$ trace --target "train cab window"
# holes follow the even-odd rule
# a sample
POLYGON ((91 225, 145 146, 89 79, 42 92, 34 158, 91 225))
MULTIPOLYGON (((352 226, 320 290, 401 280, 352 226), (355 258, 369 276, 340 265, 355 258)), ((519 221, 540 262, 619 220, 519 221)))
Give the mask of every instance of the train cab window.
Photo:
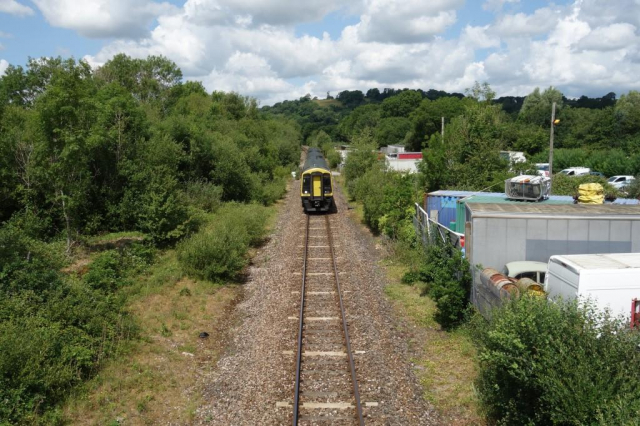
POLYGON ((329 174, 324 174, 323 177, 323 191, 325 194, 330 193, 332 192, 331 183, 331 178, 329 174))
POLYGON ((311 190, 311 178, 309 175, 305 175, 304 177, 303 175, 302 188, 302 193, 305 194, 310 194, 311 190))

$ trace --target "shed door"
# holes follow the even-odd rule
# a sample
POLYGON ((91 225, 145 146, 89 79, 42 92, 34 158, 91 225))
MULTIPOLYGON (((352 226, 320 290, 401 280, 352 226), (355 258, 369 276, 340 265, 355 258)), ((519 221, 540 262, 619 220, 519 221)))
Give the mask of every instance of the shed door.
POLYGON ((313 194, 311 194, 315 197, 321 197, 322 195, 322 176, 318 175, 319 176, 313 176, 313 194))

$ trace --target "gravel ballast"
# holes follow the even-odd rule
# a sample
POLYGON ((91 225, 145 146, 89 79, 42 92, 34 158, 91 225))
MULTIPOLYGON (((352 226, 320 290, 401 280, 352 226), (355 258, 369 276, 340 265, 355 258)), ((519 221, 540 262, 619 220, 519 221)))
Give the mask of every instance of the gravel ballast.
MULTIPOLYGON (((295 356, 297 340, 304 233, 306 217, 302 210, 297 189, 298 182, 294 182, 281 207, 277 223, 268 243, 259 250, 249 271, 249 278, 244 287, 243 302, 237 305, 233 320, 236 325, 230 332, 229 346, 215 368, 201 376, 205 404, 198 409, 196 423, 211 425, 273 425, 290 424, 295 376, 295 356)), ((384 293, 385 274, 377 265, 379 255, 372 237, 349 217, 344 198, 338 188, 336 198, 338 210, 330 219, 352 348, 354 355, 362 403, 372 403, 366 409, 365 425, 440 425, 436 414, 422 396, 422 389, 413 373, 406 335, 399 331, 402 327, 384 293)))

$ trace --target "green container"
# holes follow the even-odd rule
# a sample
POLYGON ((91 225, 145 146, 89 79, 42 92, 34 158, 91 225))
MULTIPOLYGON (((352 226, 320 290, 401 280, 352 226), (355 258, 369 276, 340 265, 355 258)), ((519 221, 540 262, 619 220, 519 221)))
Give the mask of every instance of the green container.
POLYGON ((524 203, 537 204, 573 204, 574 201, 572 197, 566 196, 552 196, 547 200, 535 202, 518 200, 511 200, 505 197, 507 195, 484 195, 478 194, 464 199, 458 200, 456 207, 456 217, 455 228, 456 232, 463 233, 465 232, 466 211, 466 203, 485 203, 508 204, 520 204, 524 203))
POLYGON ((449 229, 450 229, 455 232, 459 232, 457 230, 456 222, 454 221, 455 222, 450 222, 449 225, 449 229))

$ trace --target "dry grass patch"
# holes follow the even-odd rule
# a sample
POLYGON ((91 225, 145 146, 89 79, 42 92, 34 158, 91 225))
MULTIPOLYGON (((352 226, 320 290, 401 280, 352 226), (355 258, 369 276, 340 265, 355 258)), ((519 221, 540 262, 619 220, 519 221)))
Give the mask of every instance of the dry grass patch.
POLYGON ((200 374, 214 368, 223 347, 223 338, 230 312, 239 295, 239 286, 219 286, 183 278, 173 252, 167 252, 140 282, 135 294, 131 299, 130 309, 140 326, 140 341, 124 344, 121 353, 103 367, 98 376, 89 382, 72 398, 65 408, 65 413, 71 424, 143 425, 162 424, 190 424, 200 403, 201 391, 198 379, 200 374), (203 339, 198 337, 201 332, 208 332, 210 337, 203 339))
POLYGON ((342 104, 339 100, 335 99, 317 99, 312 101, 314 102, 321 107, 323 107, 327 108, 332 105, 338 106, 338 107, 342 106, 342 104))

